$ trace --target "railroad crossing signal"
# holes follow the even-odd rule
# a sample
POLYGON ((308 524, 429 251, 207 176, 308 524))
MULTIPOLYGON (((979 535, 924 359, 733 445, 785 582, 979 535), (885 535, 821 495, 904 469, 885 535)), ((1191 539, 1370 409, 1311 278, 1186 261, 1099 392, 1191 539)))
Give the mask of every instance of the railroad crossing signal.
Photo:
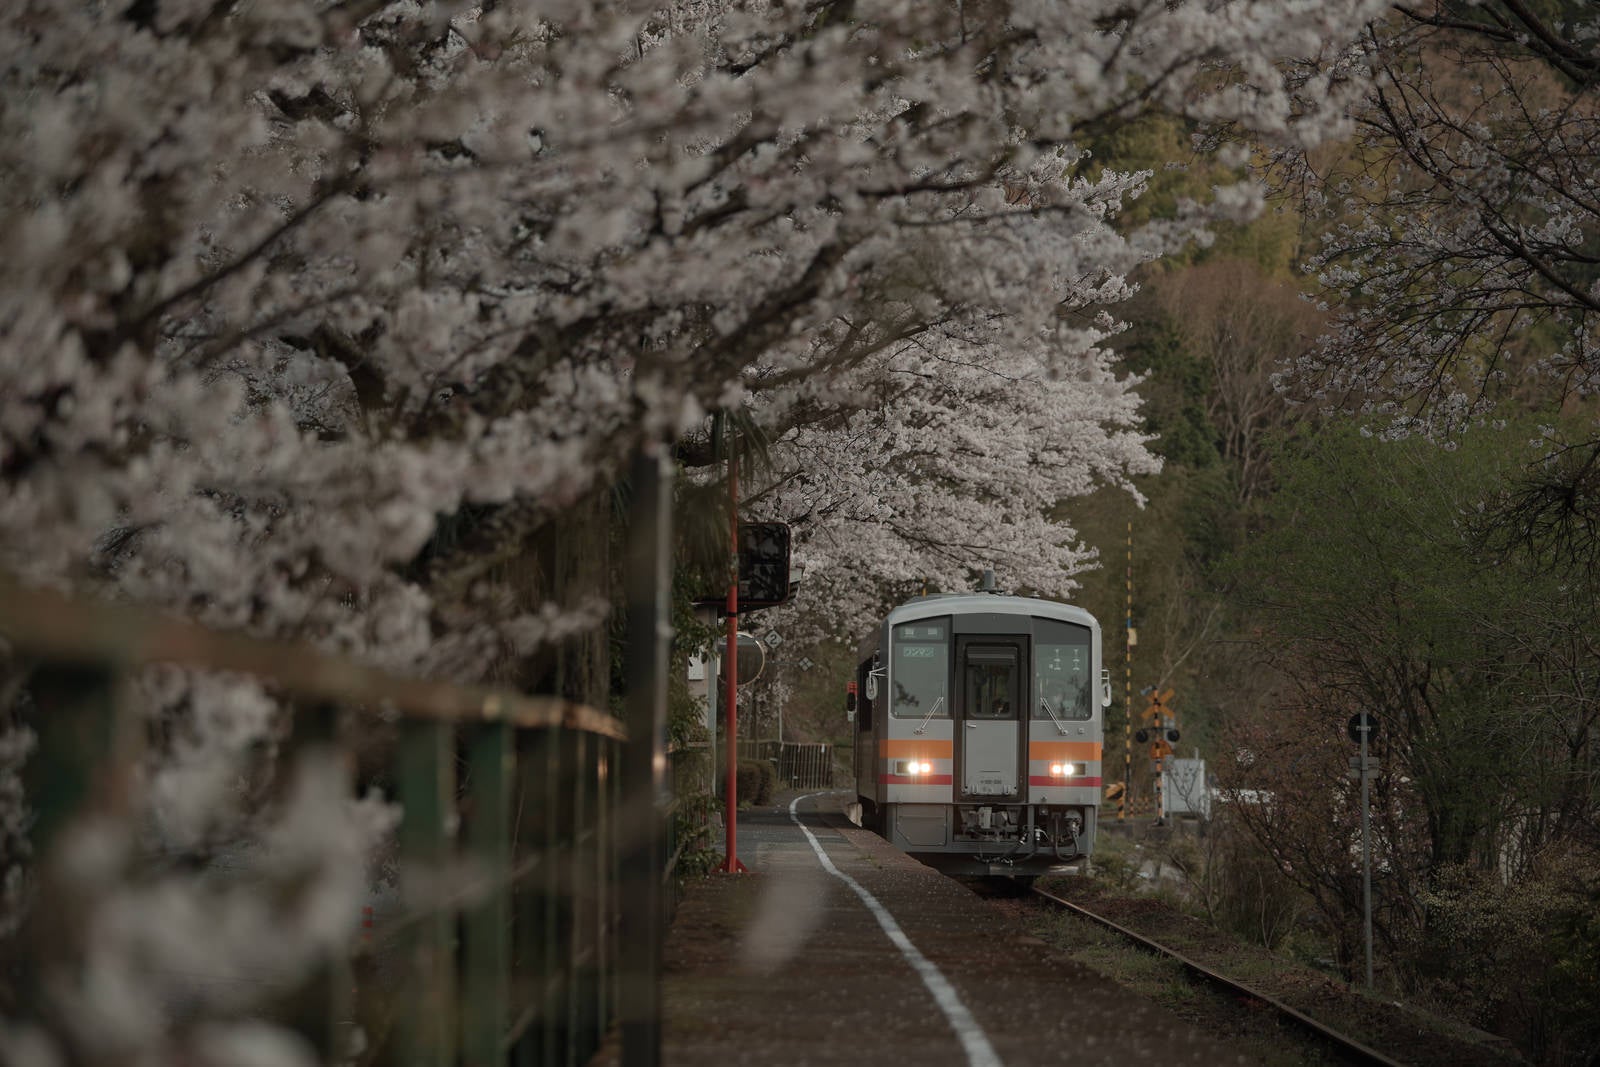
POLYGON ((1167 703, 1174 697, 1174 690, 1167 688, 1151 696, 1149 704, 1142 714, 1143 718, 1147 720, 1158 720, 1165 713, 1170 713, 1166 707, 1167 703))
POLYGON ((1158 762, 1173 752, 1172 745, 1180 739, 1176 714, 1167 704, 1174 696, 1174 690, 1167 688, 1152 695, 1148 706, 1141 715, 1150 725, 1137 730, 1133 736, 1140 745, 1151 741, 1150 757, 1158 762))

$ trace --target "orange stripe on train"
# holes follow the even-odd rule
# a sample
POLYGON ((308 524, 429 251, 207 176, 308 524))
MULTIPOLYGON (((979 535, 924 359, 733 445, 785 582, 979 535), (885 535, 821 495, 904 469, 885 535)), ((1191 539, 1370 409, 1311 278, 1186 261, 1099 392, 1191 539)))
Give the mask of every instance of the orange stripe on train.
POLYGON ((1028 759, 1037 761, 1058 760, 1096 761, 1102 758, 1103 744, 1099 742, 1075 741, 1031 741, 1028 746, 1028 759))
POLYGON ((951 740, 931 739, 887 739, 878 741, 878 758, 912 757, 931 760, 952 758, 953 744, 951 740))

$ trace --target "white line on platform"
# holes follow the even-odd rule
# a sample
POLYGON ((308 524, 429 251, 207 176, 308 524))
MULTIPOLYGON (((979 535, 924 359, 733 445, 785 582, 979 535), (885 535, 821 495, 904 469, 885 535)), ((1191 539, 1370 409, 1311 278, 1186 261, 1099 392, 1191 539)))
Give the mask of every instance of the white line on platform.
POLYGON ((966 1053, 968 1061, 974 1067, 1002 1067, 1002 1063, 983 1031, 940 970, 924 956, 909 939, 887 908, 857 881, 837 868, 826 854, 814 834, 799 820, 797 806, 800 800, 820 794, 810 794, 792 799, 789 809, 791 819, 802 830, 826 871, 846 883, 864 903, 891 941, 922 980, 957 1036, 966 1053))

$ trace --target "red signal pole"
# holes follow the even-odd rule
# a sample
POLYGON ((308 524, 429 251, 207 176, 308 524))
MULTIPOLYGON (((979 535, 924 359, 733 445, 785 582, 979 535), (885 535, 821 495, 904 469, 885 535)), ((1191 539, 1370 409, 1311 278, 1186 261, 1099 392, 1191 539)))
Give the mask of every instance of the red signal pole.
POLYGON ((737 457, 730 432, 728 443, 728 473, 730 509, 730 572, 726 606, 727 620, 725 661, 726 665, 725 721, 726 735, 725 812, 725 860, 718 870, 725 873, 741 873, 748 869, 738 860, 736 851, 737 775, 737 752, 736 747, 737 715, 736 692, 737 688, 738 558, 739 543, 737 457))

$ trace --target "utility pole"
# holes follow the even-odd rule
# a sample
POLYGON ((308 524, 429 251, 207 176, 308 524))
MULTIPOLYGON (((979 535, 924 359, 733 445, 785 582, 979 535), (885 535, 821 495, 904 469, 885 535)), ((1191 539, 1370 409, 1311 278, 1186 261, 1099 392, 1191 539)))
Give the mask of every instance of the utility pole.
MULTIPOLYGON (((738 460, 732 432, 728 431, 724 436, 723 442, 727 450, 729 499, 730 563, 726 606, 727 616, 726 641, 727 684, 725 700, 726 748, 725 805, 725 859, 719 870, 726 873, 741 873, 748 869, 737 859, 737 765, 738 607, 739 581, 738 460)), ((719 414, 716 419, 722 420, 726 417, 719 414)))

